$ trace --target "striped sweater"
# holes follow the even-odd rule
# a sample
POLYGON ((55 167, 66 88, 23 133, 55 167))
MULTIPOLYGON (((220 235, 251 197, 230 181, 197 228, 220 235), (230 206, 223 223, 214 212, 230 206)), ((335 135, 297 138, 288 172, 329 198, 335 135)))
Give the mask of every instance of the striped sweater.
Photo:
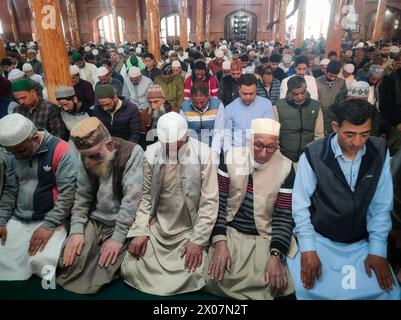
MULTIPOLYGON (((248 180, 246 196, 238 211, 235 215, 233 221, 227 223, 226 218, 226 211, 230 182, 227 172, 227 168, 225 164, 220 164, 218 172, 219 196, 219 211, 217 221, 213 231, 212 236, 221 235, 226 235, 226 227, 229 226, 234 228, 241 233, 252 235, 259 235, 255 224, 254 215, 253 182, 252 174, 248 180)), ((285 254, 288 253, 291 241, 292 231, 294 227, 294 223, 292 217, 291 202, 292 204, 292 190, 295 177, 295 172, 293 167, 282 185, 278 194, 273 213, 272 224, 272 237, 270 249, 276 249, 285 254)))

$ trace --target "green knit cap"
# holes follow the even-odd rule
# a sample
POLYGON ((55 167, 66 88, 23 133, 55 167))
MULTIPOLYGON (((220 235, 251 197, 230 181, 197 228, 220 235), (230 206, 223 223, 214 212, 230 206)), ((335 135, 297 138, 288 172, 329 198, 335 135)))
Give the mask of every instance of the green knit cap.
POLYGON ((33 89, 34 89, 35 82, 29 78, 22 78, 24 79, 17 80, 11 83, 11 88, 12 92, 29 91, 33 89))
POLYGON ((116 95, 116 93, 113 87, 109 84, 104 84, 106 85, 99 85, 95 87, 95 97, 97 100, 99 99, 114 98, 116 95))
POLYGON ((135 56, 131 56, 130 61, 131 65, 137 67, 138 67, 138 60, 136 56, 134 55, 135 56))
POLYGON ((79 52, 75 51, 71 54, 73 55, 71 56, 74 63, 80 61, 84 60, 83 59, 82 55, 79 52))

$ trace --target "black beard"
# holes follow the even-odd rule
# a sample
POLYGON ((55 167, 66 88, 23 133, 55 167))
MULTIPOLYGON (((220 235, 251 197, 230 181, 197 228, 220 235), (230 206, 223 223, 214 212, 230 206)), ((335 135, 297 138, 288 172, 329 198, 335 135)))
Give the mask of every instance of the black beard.
POLYGON ((385 59, 389 57, 389 54, 381 54, 381 57, 385 59))

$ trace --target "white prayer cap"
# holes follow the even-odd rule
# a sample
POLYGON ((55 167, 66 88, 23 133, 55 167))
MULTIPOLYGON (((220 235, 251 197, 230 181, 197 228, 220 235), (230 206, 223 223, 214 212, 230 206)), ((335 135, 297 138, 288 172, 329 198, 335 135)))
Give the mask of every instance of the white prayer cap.
POLYGON ((228 49, 226 45, 224 44, 222 45, 218 48, 222 51, 227 50, 228 49))
POLYGON ((312 48, 314 46, 312 44, 308 44, 307 47, 308 48, 312 48))
POLYGON ((32 49, 28 49, 27 52, 28 53, 32 53, 36 54, 37 53, 36 50, 35 50, 31 48, 32 49))
POLYGON ((252 120, 251 125, 251 130, 252 134, 267 134, 279 137, 280 133, 280 123, 272 119, 268 118, 258 118, 260 119, 256 119, 252 120))
POLYGON ((364 46, 364 44, 365 43, 361 42, 359 43, 354 47, 358 49, 365 47, 364 46))
POLYGON ((292 60, 292 56, 289 54, 284 54, 282 60, 284 61, 282 62, 287 64, 291 62, 292 60))
POLYGON ((10 42, 10 47, 15 47, 16 45, 13 41, 11 44, 10 42))
POLYGON ((222 41, 223 44, 227 44, 227 41, 225 40, 222 41))
POLYGON ((179 114, 175 112, 169 112, 160 117, 157 124, 157 133, 159 140, 163 143, 174 143, 181 140, 186 136, 188 129, 188 125, 186 120, 179 114))
POLYGON ((252 45, 248 45, 246 48, 248 49, 246 50, 252 50, 253 49, 252 45))
POLYGON ((176 60, 172 62, 172 67, 175 68, 181 67, 181 65, 179 61, 177 60, 176 60))
POLYGON ((32 121, 18 113, 14 113, 4 116, 0 121, 0 145, 7 147, 11 147, 16 146, 24 141, 37 131, 35 126, 32 121))
POLYGON ((347 72, 348 73, 353 73, 355 69, 355 66, 352 64, 346 64, 343 66, 343 70, 347 72))
POLYGON ((227 70, 231 69, 231 62, 227 60, 223 62, 222 67, 223 70, 227 70))
POLYGON ((205 42, 204 47, 206 49, 211 47, 210 43, 209 42, 205 42))
POLYGON ((255 66, 253 64, 250 66, 246 67, 244 71, 245 71, 245 74, 255 74, 255 66))
POLYGON ((78 66, 74 65, 70 66, 70 75, 75 75, 80 73, 80 70, 78 66))
POLYGON ((99 55, 99 53, 98 49, 93 49, 92 52, 93 55, 95 56, 99 55))
POLYGON ((320 62, 320 65, 326 65, 327 66, 330 62, 331 60, 326 58, 324 60, 323 58, 320 62))
POLYGON ((134 66, 129 69, 128 76, 131 78, 135 78, 141 76, 141 72, 139 68, 134 66))
POLYGON ((124 49, 122 48, 118 48, 117 51, 118 54, 124 54, 124 49))
POLYGON ((29 63, 25 63, 22 68, 23 73, 24 72, 33 71, 33 68, 31 64, 29 63))
POLYGON ((220 49, 216 49, 215 52, 215 57, 218 58, 223 58, 224 56, 224 54, 222 50, 220 49))
POLYGON ((357 81, 355 80, 350 83, 347 93, 348 96, 351 97, 368 98, 370 91, 370 86, 368 82, 362 81, 357 81))
POLYGON ((136 54, 141 54, 142 52, 141 46, 137 46, 135 50, 136 54))
POLYGON ((8 80, 12 81, 25 77, 25 73, 23 72, 19 69, 16 68, 12 70, 8 75, 8 80))
POLYGON ((89 46, 85 46, 84 48, 85 52, 90 52, 91 48, 89 46))
POLYGON ((97 76, 100 77, 106 76, 108 74, 108 70, 104 67, 98 67, 96 73, 97 71, 97 76))
POLYGON ((396 46, 391 46, 390 48, 390 52, 394 54, 398 54, 400 52, 400 48, 396 46))
POLYGON ((170 50, 168 54, 168 56, 170 56, 176 52, 174 50, 170 50))

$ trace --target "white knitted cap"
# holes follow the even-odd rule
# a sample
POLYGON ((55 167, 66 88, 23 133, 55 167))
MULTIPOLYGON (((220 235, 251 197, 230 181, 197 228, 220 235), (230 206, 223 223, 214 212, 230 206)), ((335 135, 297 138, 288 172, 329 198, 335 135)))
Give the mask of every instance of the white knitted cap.
POLYGON ((25 141, 31 134, 34 129, 35 131, 35 126, 32 121, 18 113, 14 113, 4 116, 0 121, 0 145, 7 147, 17 146, 19 144, 25 141))
POLYGON ((108 69, 104 67, 98 67, 96 73, 97 71, 97 76, 100 77, 106 76, 108 73, 108 69))
POLYGON ((74 65, 70 66, 70 75, 75 75, 80 73, 80 70, 78 66, 74 65))
POLYGON ((256 119, 252 120, 251 124, 251 128, 252 134, 268 134, 279 137, 280 133, 280 123, 272 119, 268 118, 258 118, 260 119, 256 119))
POLYGON ((178 141, 183 139, 187 133, 188 129, 188 125, 186 120, 179 114, 175 112, 169 112, 160 117, 157 124, 157 133, 159 140, 163 143, 174 143, 178 141))

